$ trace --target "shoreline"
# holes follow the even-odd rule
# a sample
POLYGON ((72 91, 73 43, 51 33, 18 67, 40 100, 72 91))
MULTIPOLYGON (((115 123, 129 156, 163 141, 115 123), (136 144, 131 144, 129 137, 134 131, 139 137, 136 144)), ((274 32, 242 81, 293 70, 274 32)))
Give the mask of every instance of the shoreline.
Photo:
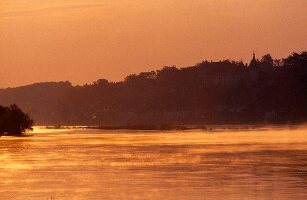
POLYGON ((36 127, 41 127, 41 128, 57 130, 58 129, 86 129, 109 130, 125 130, 146 131, 185 131, 192 130, 215 131, 237 131, 252 130, 283 129, 295 129, 305 127, 305 125, 295 124, 286 124, 276 125, 272 124, 268 125, 269 124, 246 125, 167 125, 161 124, 163 125, 114 125, 92 126, 75 126, 65 125, 49 126, 51 125, 46 126, 42 125, 36 127))

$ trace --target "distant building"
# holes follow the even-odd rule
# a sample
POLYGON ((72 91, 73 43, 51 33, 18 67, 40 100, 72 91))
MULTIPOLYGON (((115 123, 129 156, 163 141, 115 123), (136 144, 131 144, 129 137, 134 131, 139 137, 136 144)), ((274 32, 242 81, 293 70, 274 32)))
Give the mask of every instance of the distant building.
POLYGON ((255 52, 253 52, 253 57, 248 67, 250 71, 249 71, 252 76, 251 78, 254 79, 258 77, 259 75, 259 73, 272 73, 273 70, 274 72, 274 67, 271 65, 257 59, 256 60, 255 52))
POLYGON ((250 68, 253 69, 257 68, 258 64, 258 60, 257 62, 255 55, 255 52, 253 52, 253 57, 249 65, 250 68))

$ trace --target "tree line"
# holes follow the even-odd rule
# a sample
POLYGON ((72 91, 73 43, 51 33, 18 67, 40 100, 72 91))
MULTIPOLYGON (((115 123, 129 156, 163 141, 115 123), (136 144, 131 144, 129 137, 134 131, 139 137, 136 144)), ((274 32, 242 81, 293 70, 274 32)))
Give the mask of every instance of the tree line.
POLYGON ((273 123, 302 123, 307 121, 307 52, 294 53, 283 59, 273 59, 270 54, 265 55, 259 60, 255 60, 248 64, 238 61, 225 60, 216 62, 204 61, 190 67, 180 68, 173 66, 166 66, 159 70, 129 75, 122 81, 116 82, 111 82, 105 79, 98 80, 93 83, 80 86, 73 86, 68 82, 39 83, 23 87, 0 90, 0 103, 6 105, 16 102, 33 117, 38 124, 90 125, 126 125, 163 124, 250 124, 273 123))

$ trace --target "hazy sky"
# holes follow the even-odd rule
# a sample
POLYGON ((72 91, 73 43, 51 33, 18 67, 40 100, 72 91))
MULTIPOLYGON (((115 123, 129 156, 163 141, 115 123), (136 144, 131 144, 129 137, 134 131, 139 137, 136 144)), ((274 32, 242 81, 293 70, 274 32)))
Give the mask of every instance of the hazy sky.
POLYGON ((276 58, 284 57, 294 51, 307 50, 307 0, 158 0, 0 0, 0 87, 18 86, 35 82, 68 80, 75 84, 90 83, 100 78, 106 78, 113 81, 121 80, 128 74, 161 68, 166 65, 175 65, 179 67, 191 65, 203 60, 242 59, 246 62, 250 60, 254 48, 258 56, 269 52, 276 58))

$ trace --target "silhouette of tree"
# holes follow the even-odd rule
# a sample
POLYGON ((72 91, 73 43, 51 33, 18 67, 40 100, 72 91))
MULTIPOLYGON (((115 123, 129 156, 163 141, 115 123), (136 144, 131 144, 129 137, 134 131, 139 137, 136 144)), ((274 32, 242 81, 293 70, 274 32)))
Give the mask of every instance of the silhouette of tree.
POLYGON ((262 63, 268 64, 272 66, 273 66, 274 61, 271 55, 269 54, 267 54, 263 56, 261 60, 262 63))
POLYGON ((305 50, 304 52, 298 53, 292 53, 292 55, 291 55, 287 58, 283 59, 284 64, 285 66, 302 67, 306 67, 307 63, 307 53, 305 50))
POLYGON ((283 65, 283 61, 280 59, 274 59, 273 64, 273 66, 278 67, 284 66, 283 65))
POLYGON ((21 136, 24 132, 28 130, 32 130, 33 122, 33 121, 29 116, 29 115, 24 113, 16 104, 14 104, 8 107, 0 107, 0 135, 7 134, 5 135, 16 136, 21 136))
POLYGON ((103 86, 101 87, 109 85, 109 81, 105 79, 100 79, 96 81, 92 84, 96 85, 103 86))

